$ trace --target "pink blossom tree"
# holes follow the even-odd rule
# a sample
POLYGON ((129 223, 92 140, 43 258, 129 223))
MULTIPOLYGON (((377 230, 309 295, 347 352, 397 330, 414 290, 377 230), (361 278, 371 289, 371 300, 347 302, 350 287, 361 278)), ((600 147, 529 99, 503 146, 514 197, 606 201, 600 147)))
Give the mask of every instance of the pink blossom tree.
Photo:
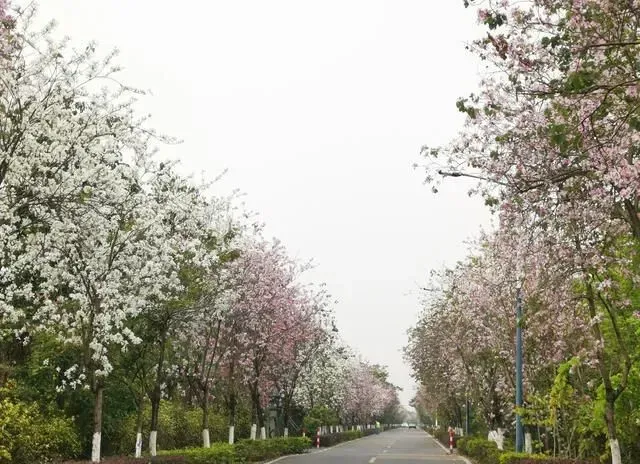
POLYGON ((615 402, 626 388, 632 361, 629 355, 628 337, 633 330, 632 325, 619 323, 629 317, 628 295, 604 291, 601 283, 613 281, 611 270, 623 273, 628 281, 639 282, 638 271, 625 260, 640 237, 640 183, 638 149, 638 80, 635 61, 638 23, 637 7, 633 3, 604 0, 571 1, 565 0, 520 2, 487 0, 480 2, 466 1, 467 6, 477 4, 478 19, 487 29, 485 36, 468 47, 486 63, 489 71, 480 83, 480 92, 458 101, 458 108, 468 115, 467 126, 451 145, 443 149, 425 149, 429 164, 429 180, 435 181, 438 171, 456 175, 466 175, 482 179, 476 188, 501 214, 501 227, 506 230, 542 234, 555 255, 567 258, 580 282, 588 318, 595 321, 592 327, 593 337, 600 342, 593 345, 607 399, 606 422, 613 462, 617 464, 621 461, 615 423, 615 402), (604 345, 606 331, 600 322, 600 313, 608 325, 617 326, 613 333, 617 355, 612 359, 604 345), (610 376, 611 369, 619 373, 623 381, 615 386, 610 376))
POLYGON ((244 375, 249 387, 255 415, 260 429, 265 425, 264 409, 272 392, 273 381, 268 374, 275 360, 273 354, 278 351, 279 343, 286 339, 288 331, 292 323, 290 318, 294 315, 297 302, 298 288, 295 281, 301 270, 300 266, 289 258, 281 244, 276 242, 270 244, 263 241, 250 240, 244 245, 242 255, 234 262, 233 274, 235 281, 234 286, 237 290, 232 302, 232 312, 242 314, 242 337, 244 344, 241 349, 246 354, 244 375))

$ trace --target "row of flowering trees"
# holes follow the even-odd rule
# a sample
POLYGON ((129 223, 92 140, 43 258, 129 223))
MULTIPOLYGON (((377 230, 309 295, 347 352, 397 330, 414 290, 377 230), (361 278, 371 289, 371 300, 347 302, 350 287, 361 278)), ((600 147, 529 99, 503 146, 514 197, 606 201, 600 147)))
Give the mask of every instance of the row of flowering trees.
POLYGON ((375 419, 385 424, 399 424, 405 413, 398 400, 398 388, 389 382, 387 370, 380 366, 370 364, 352 353, 344 346, 338 345, 324 350, 308 367, 304 373, 305 381, 295 394, 296 403, 310 411, 320 407, 331 412, 333 419, 323 425, 346 424, 356 425, 371 424, 375 419))
MULTIPOLYGON (((92 413, 91 458, 99 462, 105 431, 112 450, 117 417, 136 413, 136 455, 142 452, 143 430, 149 430, 148 447, 153 456, 158 446, 163 405, 169 400, 199 411, 202 446, 210 446, 211 419, 226 411, 231 442, 240 410, 247 411, 260 430, 266 424, 265 409, 275 397, 281 398, 285 428, 295 408, 299 390, 317 381, 320 354, 334 351, 335 339, 329 295, 322 286, 305 284, 301 277, 308 267, 291 258, 280 243, 263 239, 260 230, 235 204, 235 199, 209 196, 207 186, 199 186, 178 173, 175 163, 159 160, 155 146, 173 140, 153 132, 135 110, 135 98, 142 93, 119 83, 112 55, 99 58, 92 45, 78 50, 52 38, 50 26, 35 32, 33 25, 34 7, 10 12, 5 2, 0 2, 1 53, 0 58, 0 325, 2 348, 0 355, 0 387, 13 386, 5 401, 35 400, 43 414, 82 417, 88 405, 92 413)), ((394 400, 395 391, 368 376, 363 363, 345 369, 336 367, 337 381, 309 397, 325 395, 327 404, 349 417, 368 420, 394 400)), ((21 437, 2 436, 0 460, 12 452, 11 441, 21 437)), ((84 438, 83 424, 75 424, 84 438)))
POLYGON ((498 218, 498 231, 481 239, 467 261, 437 277, 441 291, 426 300, 424 316, 414 330, 407 352, 424 387, 423 401, 449 405, 454 412, 465 394, 473 398, 489 427, 509 426, 513 412, 515 300, 517 286, 523 287, 525 343, 526 407, 523 413, 549 449, 568 455, 608 455, 614 464, 638 461, 637 438, 640 434, 636 415, 638 371, 637 315, 640 308, 640 172, 639 79, 637 66, 640 7, 637 2, 610 0, 535 0, 524 2, 505 0, 464 1, 465 6, 475 9, 486 34, 467 46, 486 66, 478 92, 456 103, 468 119, 459 136, 446 147, 424 149, 428 180, 436 186, 446 176, 479 178, 471 192, 482 195, 498 218), (438 375, 426 376, 432 366, 438 375))

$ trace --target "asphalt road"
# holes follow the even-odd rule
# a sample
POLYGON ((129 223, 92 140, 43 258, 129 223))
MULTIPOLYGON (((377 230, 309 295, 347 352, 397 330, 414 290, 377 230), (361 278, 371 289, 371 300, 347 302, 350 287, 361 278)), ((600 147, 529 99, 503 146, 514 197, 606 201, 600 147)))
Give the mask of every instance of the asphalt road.
POLYGON ((307 454, 296 456, 290 456, 280 459, 277 463, 288 464, 365 464, 369 463, 388 464, 465 464, 465 460, 455 455, 450 455, 422 430, 416 430, 398 429, 363 438, 318 451, 314 450, 307 454))

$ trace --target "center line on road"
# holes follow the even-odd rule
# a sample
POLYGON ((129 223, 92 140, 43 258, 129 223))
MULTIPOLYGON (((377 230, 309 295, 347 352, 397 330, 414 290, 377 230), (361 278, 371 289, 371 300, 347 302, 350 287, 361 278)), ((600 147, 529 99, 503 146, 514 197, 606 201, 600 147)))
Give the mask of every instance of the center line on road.
POLYGON ((370 464, 371 464, 375 462, 377 458, 376 457, 372 457, 369 461, 370 464))

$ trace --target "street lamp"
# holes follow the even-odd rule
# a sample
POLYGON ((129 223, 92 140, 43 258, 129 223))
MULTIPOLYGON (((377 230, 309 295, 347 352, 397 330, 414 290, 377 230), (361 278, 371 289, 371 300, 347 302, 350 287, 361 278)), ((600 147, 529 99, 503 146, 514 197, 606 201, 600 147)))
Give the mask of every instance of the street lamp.
POLYGON ((438 170, 437 173, 443 177, 465 177, 477 179, 496 184, 504 186, 508 186, 508 183, 489 178, 474 174, 457 171, 448 171, 438 170))
POLYGON ((519 277, 518 282, 516 300, 516 438, 516 452, 519 453, 523 452, 524 438, 523 426, 520 411, 523 405, 523 357, 522 334, 522 320, 523 316, 522 303, 522 281, 519 277))
MULTIPOLYGON (((521 269, 518 269, 517 278, 516 311, 516 377, 516 399, 516 452, 521 453, 524 449, 524 433, 522 419, 520 412, 523 405, 523 355, 522 332, 523 313, 522 302, 522 288, 523 278, 521 269)), ((456 171, 448 171, 438 170, 438 174, 444 177, 466 177, 478 179, 500 185, 506 186, 506 183, 473 174, 456 171)), ((468 413, 468 402, 467 404, 467 415, 468 413)))

